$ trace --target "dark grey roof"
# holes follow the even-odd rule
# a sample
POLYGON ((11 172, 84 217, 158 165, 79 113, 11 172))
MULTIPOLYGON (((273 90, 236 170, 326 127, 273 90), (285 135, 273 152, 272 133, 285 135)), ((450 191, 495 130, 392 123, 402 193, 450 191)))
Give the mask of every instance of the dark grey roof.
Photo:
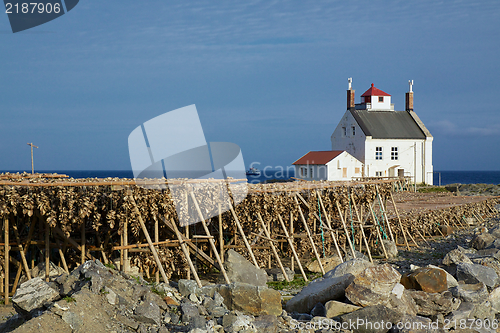
POLYGON ((350 110, 353 116, 363 131, 366 136, 371 136, 375 139, 424 139, 427 137, 414 119, 407 111, 378 111, 356 110, 350 110))

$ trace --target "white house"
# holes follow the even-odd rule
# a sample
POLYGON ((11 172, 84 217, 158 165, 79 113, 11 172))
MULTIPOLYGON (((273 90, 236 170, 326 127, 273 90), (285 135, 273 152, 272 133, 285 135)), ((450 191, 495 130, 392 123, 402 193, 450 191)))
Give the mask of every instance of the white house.
POLYGON ((310 151, 299 159, 293 163, 295 170, 295 177, 306 180, 321 180, 338 181, 342 180, 346 181, 350 180, 354 177, 362 177, 362 163, 346 151, 310 151))
POLYGON ((433 185, 432 145, 433 137, 413 110, 413 93, 411 80, 409 90, 406 94, 406 111, 395 111, 394 106, 391 102, 391 96, 372 85, 361 97, 361 103, 354 104, 354 91, 351 86, 352 79, 349 79, 349 88, 347 92, 347 110, 332 135, 331 140, 333 151, 346 151, 363 163, 362 176, 367 177, 381 177, 410 176, 418 183, 424 182, 433 185))

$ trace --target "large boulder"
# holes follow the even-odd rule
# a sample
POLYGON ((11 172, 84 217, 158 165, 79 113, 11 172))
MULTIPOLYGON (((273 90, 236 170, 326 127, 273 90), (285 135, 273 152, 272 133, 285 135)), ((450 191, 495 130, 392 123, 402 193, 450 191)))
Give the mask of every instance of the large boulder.
POLYGON ((494 269, 484 266, 476 264, 461 263, 457 265, 457 279, 465 282, 466 283, 473 284, 483 282, 487 287, 491 289, 495 287, 498 283, 499 279, 497 274, 494 269))
MULTIPOLYGON (((50 281, 54 280, 56 278, 61 275, 66 273, 64 269, 55 265, 54 263, 49 261, 49 277, 50 281)), ((45 280, 45 274, 46 270, 45 266, 45 262, 42 262, 30 270, 30 273, 32 278, 39 277, 45 280)), ((27 276, 23 275, 20 280, 21 284, 27 281, 27 276)))
POLYGON ((446 274, 444 270, 434 268, 426 267, 424 268, 419 268, 415 271, 404 274, 401 279, 401 283, 405 286, 406 289, 410 289, 421 290, 425 292, 432 293, 437 293, 442 292, 448 289, 447 278, 446 274))
POLYGON ((350 273, 345 275, 336 277, 325 277, 314 280, 305 287, 295 296, 286 303, 286 310, 289 312, 309 313, 318 302, 324 303, 331 300, 339 300, 344 298, 347 286, 354 280, 354 276, 350 273))
POLYGON ((328 272, 324 276, 324 278, 336 277, 345 275, 346 274, 351 274, 356 277, 363 272, 366 268, 376 266, 370 262, 360 258, 355 258, 357 259, 352 259, 344 262, 335 267, 334 269, 328 272))
POLYGON ((488 291, 486 285, 481 282, 476 284, 467 284, 461 283, 456 287, 450 289, 450 290, 454 297, 460 298, 464 302, 476 303, 480 303, 484 301, 484 300, 488 298, 488 291))
POLYGON ((478 235, 472 240, 471 245, 474 249, 480 250, 484 249, 492 245, 496 238, 493 235, 489 233, 482 233, 478 235))
POLYGON ((41 277, 36 277, 20 285, 12 299, 13 305, 17 312, 27 319, 31 318, 37 310, 42 310, 45 304, 49 304, 58 298, 59 298, 59 293, 51 287, 41 277))
POLYGON ((220 285, 218 292, 224 299, 224 303, 229 310, 237 310, 249 314, 257 316, 260 315, 279 315, 282 313, 281 298, 281 294, 275 290, 260 286, 256 286, 249 284, 237 282, 234 282, 229 285, 220 285))
POLYGON ((497 288, 493 290, 492 290, 488 297, 488 301, 490 302, 492 307, 497 311, 500 312, 500 287, 497 288))
POLYGON ((413 290, 408 291, 415 302, 417 306, 417 315, 430 316, 440 314, 445 315, 457 309, 461 303, 459 299, 453 297, 449 290, 442 293, 430 293, 422 291, 413 290))
POLYGON ((454 287, 458 286, 458 281, 450 274, 445 270, 439 267, 429 264, 427 267, 433 268, 441 270, 446 274, 447 286, 448 289, 454 287))
POLYGON ((386 303, 393 290, 400 281, 401 277, 401 274, 388 264, 369 267, 356 277, 352 283, 346 288, 345 292, 346 296, 352 303, 362 307, 386 303))
MULTIPOLYGON (((331 270, 341 263, 342 263, 342 261, 339 256, 333 255, 335 256, 324 257, 326 258, 320 258, 321 263, 325 272, 327 272, 331 270)), ((321 269, 318 260, 313 260, 307 264, 306 263, 306 267, 309 271, 317 273, 321 273, 321 269)))
MULTIPOLYGON (((267 274, 265 270, 256 267, 241 255, 232 249, 228 250, 230 251, 225 252, 224 260, 224 264, 223 264, 230 282, 238 282, 250 284, 256 286, 266 286, 267 280, 267 274)), ((219 276, 219 283, 225 283, 222 273, 219 276)))

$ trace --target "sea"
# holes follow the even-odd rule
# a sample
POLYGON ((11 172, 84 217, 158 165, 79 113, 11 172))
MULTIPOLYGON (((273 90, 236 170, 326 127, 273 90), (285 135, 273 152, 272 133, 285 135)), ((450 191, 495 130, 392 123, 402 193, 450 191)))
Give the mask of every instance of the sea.
MULTIPOLYGON (((500 171, 434 171, 434 185, 443 185, 459 183, 462 184, 471 184, 482 183, 500 185, 500 171)), ((53 173, 64 174, 74 178, 104 178, 108 177, 133 178, 133 174, 131 170, 35 170, 39 173, 53 173)), ((248 182, 253 184, 257 183, 291 181, 295 175, 293 168, 266 169, 262 170, 260 176, 252 175, 247 175, 248 182)), ((19 172, 23 172, 23 170, 6 170, 1 172, 9 172, 14 173, 19 172)))

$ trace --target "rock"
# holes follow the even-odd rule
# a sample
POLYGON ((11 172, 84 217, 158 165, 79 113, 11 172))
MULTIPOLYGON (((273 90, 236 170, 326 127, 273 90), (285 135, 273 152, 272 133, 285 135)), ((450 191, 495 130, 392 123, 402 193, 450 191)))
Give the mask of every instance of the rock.
POLYGON ((489 232, 492 236, 496 238, 500 238, 500 226, 496 226, 492 228, 489 231, 489 232))
POLYGON ((181 318, 182 322, 192 324, 192 328, 204 328, 205 326, 205 318, 204 318, 200 315, 198 307, 194 304, 189 302, 190 301, 183 301, 181 304, 182 317, 181 318))
MULTIPOLYGON (((342 263, 341 259, 337 256, 336 255, 327 257, 320 259, 324 269, 325 273, 331 270, 341 263, 342 263)), ((304 266, 311 272, 320 273, 321 273, 321 270, 319 265, 318 260, 313 260, 304 266)))
POLYGON ((452 227, 448 225, 442 225, 439 227, 441 232, 445 237, 450 235, 454 233, 455 229, 452 227))
POLYGON ((442 264, 446 266, 456 265, 460 263, 467 263, 472 264, 472 261, 459 249, 454 249, 446 254, 442 261, 442 264))
POLYGON ((467 320, 471 315, 472 311, 473 311, 475 306, 473 303, 467 302, 461 302, 460 306, 445 317, 446 320, 449 320, 450 324, 455 322, 460 323, 461 320, 467 320))
POLYGON ((490 289, 494 288, 497 284, 499 279, 494 269, 484 266, 476 264, 461 263, 457 265, 457 279, 462 280, 466 283, 472 284, 482 282, 490 289))
POLYGON ((395 323, 395 327, 399 333, 412 333, 416 332, 423 333, 430 333, 439 332, 439 327, 437 322, 432 322, 432 320, 428 318, 419 316, 412 316, 406 315, 399 319, 397 323, 395 323))
POLYGON ((273 333, 277 333, 278 331, 278 320, 276 316, 266 315, 256 317, 253 323, 254 326, 257 331, 258 332, 273 333))
POLYGON ((310 283, 305 287, 295 296, 286 303, 286 311, 291 312, 296 311, 302 313, 309 313, 318 302, 324 303, 330 300, 337 300, 342 299, 345 295, 345 291, 348 285, 354 280, 354 276, 351 274, 347 274, 342 276, 318 278, 310 283))
MULTIPOLYGON (((60 276, 64 274, 67 274, 66 271, 62 268, 55 265, 54 263, 49 261, 49 277, 50 281, 51 281, 60 276)), ((30 273, 32 278, 39 277, 45 280, 45 262, 41 262, 30 271, 30 273)), ((19 281, 21 284, 27 281, 28 281, 26 276, 23 276, 19 281)))
POLYGON ((445 271, 441 269, 431 268, 427 267, 425 268, 420 268, 412 272, 404 274, 401 279, 401 284, 403 284, 406 289, 410 289, 421 290, 425 292, 432 293, 437 293, 442 292, 448 289, 447 278, 445 271))
POLYGON ((490 257, 484 257, 482 258, 478 258, 472 259, 473 263, 492 268, 496 273, 498 277, 499 276, 500 278, 500 263, 497 259, 490 257))
POLYGON ((486 248, 490 246, 494 242, 496 238, 491 234, 489 233, 481 233, 475 237, 471 243, 472 247, 478 250, 481 250, 486 248))
POLYGON ((365 307, 380 304, 387 303, 394 287, 399 283, 401 276, 393 267, 387 264, 366 268, 361 274, 357 276, 351 284, 346 288, 345 292, 346 296, 353 304, 365 307))
POLYGON ((409 315, 413 316, 417 315, 417 307, 415 303, 408 290, 407 291, 401 283, 397 283, 389 295, 388 302, 382 302, 388 307, 393 309, 397 309, 398 312, 409 315))
POLYGON ((382 305, 375 305, 362 308, 359 310, 346 314, 340 316, 340 321, 343 323, 348 323, 347 328, 356 328, 355 332, 364 333, 384 333, 389 331, 394 323, 397 323, 402 316, 402 314, 394 310, 382 305), (354 326, 348 326, 353 322, 354 326))
POLYGON ((330 300, 332 301, 328 301, 325 305, 326 311, 326 317, 328 318, 332 318, 361 309, 361 307, 336 301, 334 300, 330 300))
POLYGON ((324 278, 328 278, 342 276, 346 274, 351 274, 356 277, 363 272, 367 268, 376 266, 370 262, 360 258, 352 259, 344 262, 335 267, 334 269, 328 272, 324 276, 324 278))
POLYGON ((356 250, 354 251, 355 255, 355 257, 353 256, 352 251, 348 250, 344 257, 344 261, 348 261, 354 259, 361 259, 367 261, 369 261, 369 259, 367 256, 360 252, 356 250))
POLYGON ((104 288, 104 293, 107 300, 110 304, 115 305, 118 303, 118 298, 115 292, 106 286, 104 288))
POLYGON ((448 289, 454 287, 458 286, 458 281, 450 274, 445 270, 439 267, 429 264, 427 267, 433 268, 441 270, 446 274, 447 286, 448 289))
POLYGON ((495 318, 495 315, 497 312, 492 306, 490 302, 486 300, 486 301, 483 302, 475 305, 473 310, 470 315, 471 317, 484 320, 488 318, 491 323, 495 318))
POLYGON ((492 290, 488 297, 488 300, 493 308, 497 311, 500 312, 500 287, 497 288, 493 290, 492 290))
MULTIPOLYGON (((285 278, 280 268, 273 268, 269 269, 265 269, 268 276, 268 281, 285 281, 285 278)), ((284 267, 287 276, 290 281, 294 280, 295 273, 290 268, 286 267, 284 267)))
POLYGON ((169 296, 165 296, 163 299, 166 304, 168 305, 172 305, 179 306, 180 304, 177 300, 169 296))
POLYGON ((411 290, 409 292, 411 296, 415 302, 417 306, 417 315, 430 316, 440 314, 445 315, 457 309, 461 303, 459 299, 453 297, 451 293, 447 291, 440 293, 427 293, 429 292, 411 290))
MULTIPOLYGON (((230 251, 225 252, 224 259, 224 267, 230 282, 239 282, 244 283, 251 284, 255 286, 266 286, 267 280, 267 273, 262 269, 256 267, 241 255, 232 249, 228 250, 230 251)), ((225 281, 221 273, 219 276, 219 282, 224 283, 225 281)))
POLYGON ((281 299, 281 295, 278 291, 264 287, 239 282, 235 282, 228 285, 220 285, 219 292, 224 299, 224 303, 229 310, 236 310, 253 315, 280 315, 282 312, 281 299))
POLYGON ((223 317, 222 323, 224 328, 224 332, 237 332, 251 329, 256 330, 252 322, 254 318, 246 315, 237 314, 232 312, 227 315, 223 317))
POLYGON ((134 311, 135 315, 135 319, 140 322, 154 324, 159 325, 161 321, 161 313, 160 309, 156 303, 150 301, 148 302, 143 302, 138 305, 134 311))
MULTIPOLYGON (((392 241, 387 239, 383 239, 382 242, 385 248, 387 255, 389 258, 393 258, 397 257, 398 253, 397 247, 395 243, 395 242, 392 241)), ((385 256, 385 254, 381 245, 380 244, 377 248, 377 254, 380 255, 385 256)))
POLYGON ((35 311, 43 309, 44 304, 52 302, 58 298, 59 298, 59 293, 52 288, 40 277, 36 277, 20 285, 12 299, 13 304, 16 311, 28 319, 31 318, 35 311))
POLYGON ((191 294, 195 294, 198 290, 198 286, 196 281, 192 280, 191 280, 182 279, 178 281, 178 286, 179 292, 182 296, 186 297, 190 295, 191 294))
POLYGON ((321 303, 317 303, 313 308, 310 313, 313 317, 318 317, 316 316, 325 317, 326 315, 326 310, 325 306, 321 303))
POLYGON ((488 298, 488 292, 487 288, 485 284, 481 282, 476 284, 465 284, 461 283, 456 287, 450 289, 453 296, 460 298, 463 302, 479 303, 483 301, 488 298))

